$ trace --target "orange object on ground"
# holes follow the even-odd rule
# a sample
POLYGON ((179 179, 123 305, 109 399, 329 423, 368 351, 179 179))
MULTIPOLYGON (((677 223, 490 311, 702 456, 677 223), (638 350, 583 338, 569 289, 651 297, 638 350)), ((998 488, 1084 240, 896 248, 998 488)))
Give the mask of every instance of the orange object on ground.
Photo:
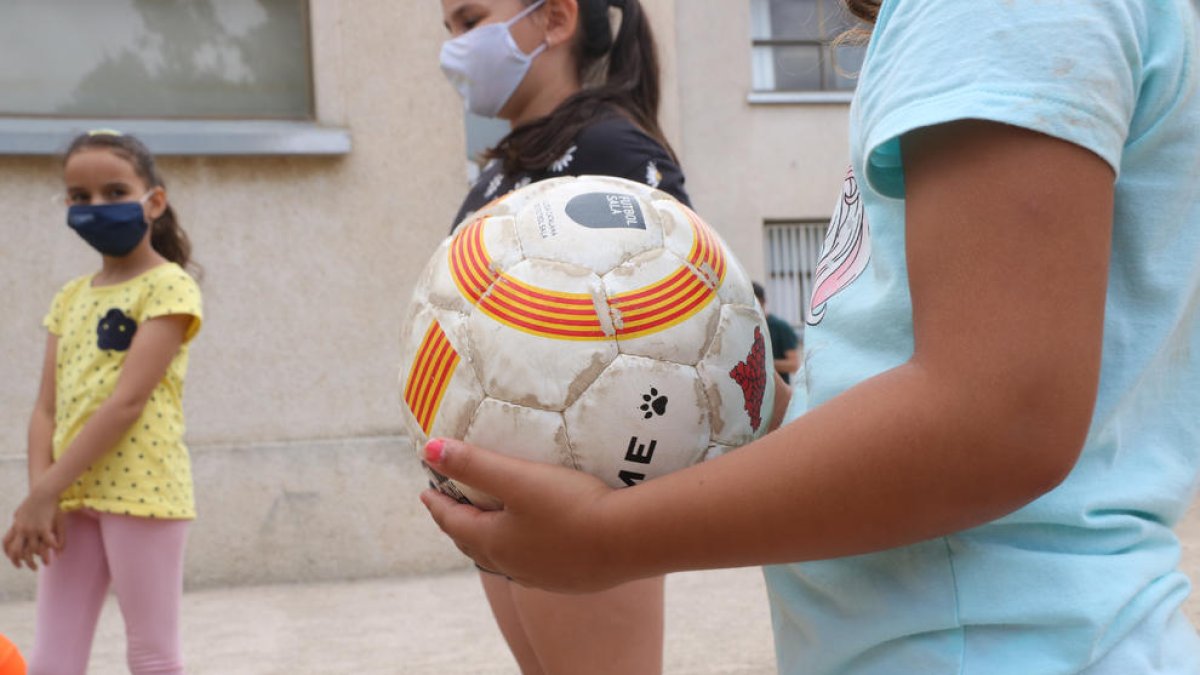
POLYGON ((26 664, 21 654, 14 644, 4 635, 0 633, 0 675, 26 675, 26 664))

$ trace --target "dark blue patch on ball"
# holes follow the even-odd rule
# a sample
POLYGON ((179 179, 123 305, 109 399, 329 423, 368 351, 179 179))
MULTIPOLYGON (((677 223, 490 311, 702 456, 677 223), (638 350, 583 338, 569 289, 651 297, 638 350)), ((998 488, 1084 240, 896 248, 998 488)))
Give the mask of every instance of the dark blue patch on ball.
POLYGON ((576 196, 569 201, 565 208, 566 214, 579 225, 594 229, 624 228, 646 230, 646 222, 640 206, 633 195, 622 193, 604 193, 594 192, 576 196))
POLYGON ((124 351, 128 350, 132 342, 133 336, 137 329, 137 323, 123 313, 120 309, 112 308, 99 321, 97 327, 97 345, 99 349, 107 350, 124 351))

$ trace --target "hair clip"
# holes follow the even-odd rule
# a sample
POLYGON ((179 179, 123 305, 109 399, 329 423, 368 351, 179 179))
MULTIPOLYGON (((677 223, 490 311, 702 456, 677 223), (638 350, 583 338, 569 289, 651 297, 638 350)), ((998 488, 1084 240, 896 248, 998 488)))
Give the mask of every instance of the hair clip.
POLYGON ((116 136, 118 137, 123 136, 122 132, 112 129, 102 128, 87 131, 86 133, 89 137, 96 136, 116 136))

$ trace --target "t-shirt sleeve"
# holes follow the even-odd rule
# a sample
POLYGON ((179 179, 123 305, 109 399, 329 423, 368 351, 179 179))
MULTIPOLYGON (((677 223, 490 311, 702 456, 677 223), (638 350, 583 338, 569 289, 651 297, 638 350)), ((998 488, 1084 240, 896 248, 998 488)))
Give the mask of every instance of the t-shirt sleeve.
POLYGON ((666 192, 690 207, 690 202, 684 184, 684 176, 680 168, 663 146, 624 118, 614 118, 591 126, 580 132, 576 142, 574 165, 565 167, 567 173, 574 175, 603 175, 614 176, 642 183, 666 192))
POLYGON ((139 319, 139 323, 163 316, 178 315, 187 315, 192 318, 184 336, 184 343, 190 342, 199 331, 203 318, 201 293, 196 280, 181 268, 175 268, 156 281, 144 305, 143 314, 139 319))
POLYGON ((71 281, 58 291, 52 300, 50 307, 42 322, 51 334, 62 337, 62 325, 69 298, 75 294, 81 283, 85 282, 86 278, 81 277, 71 281))
POLYGON ((909 131, 959 120, 978 119, 1018 126, 1059 138, 1090 150, 1118 170, 1136 105, 1141 58, 1138 40, 1144 3, 1125 0, 1094 2, 1059 0, 897 0, 885 5, 871 39, 852 118, 864 145, 854 149, 872 187, 888 197, 901 198, 904 191, 900 138, 909 131))

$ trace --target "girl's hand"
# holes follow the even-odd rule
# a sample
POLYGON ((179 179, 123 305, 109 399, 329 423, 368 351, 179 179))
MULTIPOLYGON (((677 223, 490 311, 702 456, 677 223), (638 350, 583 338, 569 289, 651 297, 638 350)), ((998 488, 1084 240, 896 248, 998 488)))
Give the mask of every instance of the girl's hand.
POLYGON ((49 564, 50 560, 49 553, 51 549, 61 552, 64 541, 60 536, 63 526, 58 509, 57 495, 46 494, 35 487, 15 511, 11 528, 4 538, 5 555, 18 569, 23 563, 32 570, 37 570, 36 557, 41 557, 43 564, 49 564))
POLYGON ((425 461, 438 472, 496 497, 505 505, 500 511, 484 511, 458 502, 435 490, 426 490, 420 497, 439 527, 452 538, 460 550, 485 569, 506 575, 521 584, 534 585, 548 590, 581 592, 599 590, 626 581, 613 552, 605 547, 605 505, 617 493, 595 477, 572 469, 516 459, 451 440, 434 439, 425 447, 425 461))

